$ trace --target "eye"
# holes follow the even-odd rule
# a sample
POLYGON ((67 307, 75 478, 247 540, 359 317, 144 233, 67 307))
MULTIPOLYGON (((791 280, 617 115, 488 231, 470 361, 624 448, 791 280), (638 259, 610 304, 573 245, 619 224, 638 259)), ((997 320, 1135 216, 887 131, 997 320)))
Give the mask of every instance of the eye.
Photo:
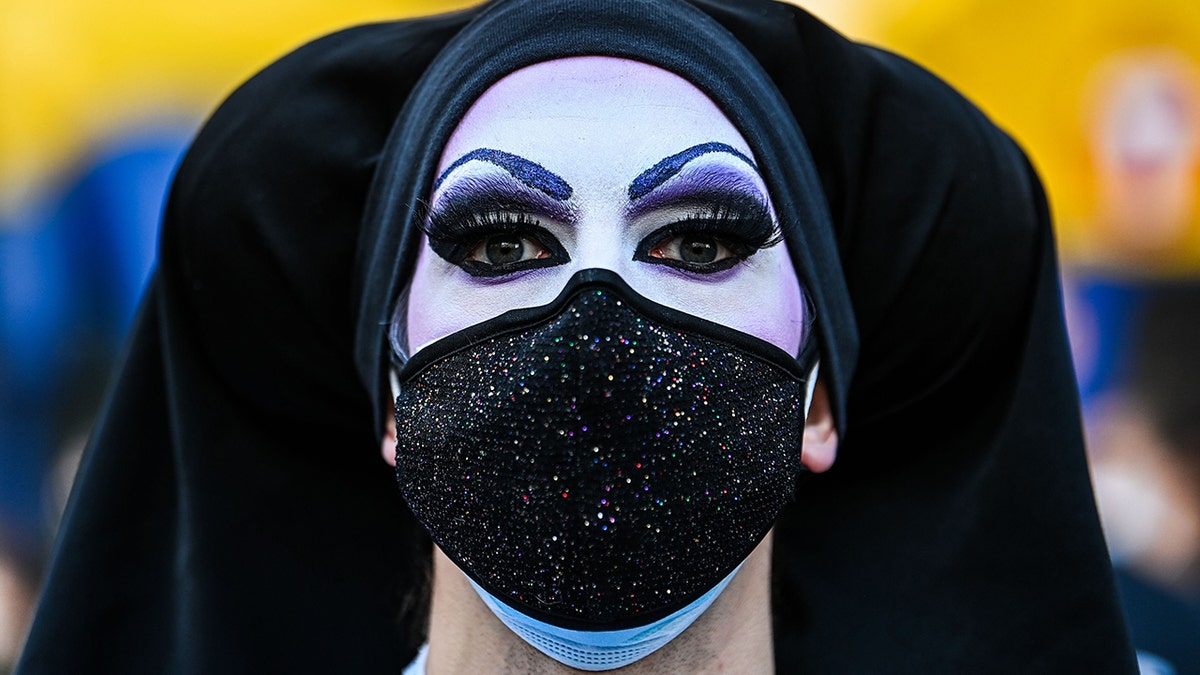
POLYGON ((732 268, 761 250, 773 246, 783 240, 780 231, 766 210, 753 211, 743 216, 729 209, 712 209, 661 227, 642 240, 635 251, 634 260, 669 266, 698 274, 711 274, 732 268))
POLYGON ((563 264, 571 259, 555 236, 544 227, 538 218, 523 212, 493 211, 449 207, 431 214, 425 230, 431 249, 446 261, 459 267, 472 276, 489 277, 502 276, 520 271, 563 264))
POLYGON ((494 266, 509 266, 522 262, 547 259, 552 256, 552 252, 540 243, 536 238, 518 233, 497 233, 485 237, 478 242, 465 259, 477 263, 494 266))
MULTIPOLYGON (((714 235, 701 232, 689 232, 680 234, 672 234, 661 240, 647 251, 647 255, 652 258, 677 261, 690 265, 713 266, 738 257, 731 246, 714 235)), ((722 270, 729 266, 722 266, 722 270)))

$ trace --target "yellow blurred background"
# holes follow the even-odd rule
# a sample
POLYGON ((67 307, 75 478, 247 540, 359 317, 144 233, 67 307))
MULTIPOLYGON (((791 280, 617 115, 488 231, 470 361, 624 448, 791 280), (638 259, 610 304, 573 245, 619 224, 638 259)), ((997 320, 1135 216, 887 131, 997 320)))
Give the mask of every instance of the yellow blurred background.
POLYGON ((342 27, 412 15, 453 10, 472 4, 469 0, 427 0, 421 1, 349 0, 335 3, 318 0, 247 2, 243 0, 213 0, 202 3, 132 0, 7 0, 0 7, 0 87, 5 105, 0 106, 0 209, 12 210, 96 139, 115 134, 145 118, 176 114, 196 121, 241 82, 273 60, 306 41, 342 27))
MULTIPOLYGON (((17 653, 59 508, 87 425, 53 436, 35 436, 38 425, 55 425, 63 390, 44 384, 51 376, 103 378, 152 260, 153 228, 169 172, 193 131, 224 96, 266 64, 312 38, 349 25, 459 9, 476 3, 469 0, 211 0, 200 4, 152 0, 6 0, 0 6, 0 342, 0 491, 0 558, 0 674, 17 653), (107 228, 114 231, 81 255, 111 249, 128 280, 105 300, 112 308, 92 326, 77 318, 92 311, 95 281, 117 273, 105 266, 65 280, 59 273, 82 254, 61 252, 107 228), (83 332, 75 343, 58 339, 68 329, 83 332)), ((1100 449, 1116 434, 1099 421, 1130 367, 1126 353, 1136 331, 1137 308, 1163 284, 1191 283, 1200 270, 1200 1, 1182 0, 813 0, 797 2, 853 38, 900 52, 952 83, 1023 145, 1047 186, 1067 272, 1063 285, 1091 444, 1100 449)), ((93 415, 95 396, 69 410, 75 417, 93 415)), ((1193 541, 1192 561, 1200 561, 1200 524, 1194 524, 1193 541)))
MULTIPOLYGON (((1119 218, 1097 193, 1104 180, 1102 115, 1118 107, 1137 108, 1132 90, 1158 76, 1182 100, 1179 146, 1192 146, 1188 157, 1167 158, 1186 164, 1187 183, 1194 192, 1197 182, 1195 139, 1200 122, 1196 75, 1200 54, 1200 3, 1189 0, 1009 0, 815 0, 801 4, 853 37, 898 51, 934 71, 966 94, 1024 145, 1046 181, 1067 257, 1108 262, 1113 256, 1092 240, 1098 222, 1119 218)), ((0 12, 0 213, 14 213, 91 145, 151 118, 170 116, 195 123, 241 81, 298 44, 341 27, 411 15, 455 10, 476 3, 466 0, 353 0, 337 3, 303 0, 289 3, 218 0, 201 4, 121 0, 104 4, 82 0, 6 0, 0 12)), ((1190 272, 1200 267, 1200 216, 1185 204, 1161 228, 1183 230, 1177 239, 1138 258, 1137 264, 1171 273, 1190 272)))

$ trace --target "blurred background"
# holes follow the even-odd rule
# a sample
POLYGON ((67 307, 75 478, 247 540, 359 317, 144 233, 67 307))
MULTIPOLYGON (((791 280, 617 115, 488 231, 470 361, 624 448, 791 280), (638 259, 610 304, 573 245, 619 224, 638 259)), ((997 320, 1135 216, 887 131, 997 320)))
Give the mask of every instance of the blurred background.
MULTIPOLYGON (((1200 205, 1200 1, 1178 0, 813 0, 801 4, 849 36, 903 53, 952 83, 1025 146, 1047 187, 1062 249, 1064 291, 1097 497, 1144 673, 1200 673, 1200 205)), ((238 84, 279 56, 311 38, 358 23, 459 9, 474 2, 462 0, 275 0, 180 3, 163 0, 5 0, 0 6, 0 387, 0 674, 10 668, 18 653, 75 469, 154 258, 155 238, 163 196, 176 162, 205 116, 238 84)))

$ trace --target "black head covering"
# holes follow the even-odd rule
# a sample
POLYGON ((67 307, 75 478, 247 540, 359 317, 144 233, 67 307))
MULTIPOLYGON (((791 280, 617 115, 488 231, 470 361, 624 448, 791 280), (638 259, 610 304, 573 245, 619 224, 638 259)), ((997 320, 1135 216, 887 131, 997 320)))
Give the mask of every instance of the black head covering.
POLYGON ((415 254, 414 204, 427 195, 442 144, 466 108, 490 83, 521 65, 572 54, 627 55, 675 71, 709 93, 746 137, 762 167, 800 274, 816 305, 820 344, 842 441, 835 469, 809 482, 776 528, 776 662, 781 673, 1135 672, 1091 498, 1059 301, 1053 246, 1042 190, 1019 149, 971 106, 934 77, 896 56, 849 42, 798 8, 760 0, 626 0, 504 0, 456 15, 357 28, 319 40, 282 59, 235 92, 205 126, 178 172, 165 218, 159 267, 146 298, 119 381, 85 459, 20 672, 397 672, 423 638, 411 598, 428 545, 398 497, 390 469, 378 459, 378 437, 388 398, 384 381, 386 324, 415 254))

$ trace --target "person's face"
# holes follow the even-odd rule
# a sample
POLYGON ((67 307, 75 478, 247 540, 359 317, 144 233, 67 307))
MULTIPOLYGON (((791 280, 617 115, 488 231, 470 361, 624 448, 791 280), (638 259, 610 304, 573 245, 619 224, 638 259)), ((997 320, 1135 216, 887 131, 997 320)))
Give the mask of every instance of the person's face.
MULTIPOLYGON (((656 302, 747 333, 797 355, 804 338, 805 308, 800 285, 785 245, 779 242, 776 216, 746 140, 704 92, 676 75, 644 63, 605 57, 579 57, 542 63, 512 73, 488 89, 473 105, 445 145, 437 173, 440 178, 429 199, 430 219, 408 294, 406 339, 411 351, 512 309, 544 305, 555 298, 575 271, 602 267, 618 273, 634 290, 656 302)), ((802 461, 812 472, 826 471, 834 462, 838 440, 826 391, 818 380, 805 428, 802 461)), ((395 421, 389 419, 382 452, 386 461, 395 464, 395 421)))
POLYGON ((487 90, 473 105, 446 144, 437 173, 440 178, 429 200, 427 232, 408 294, 407 339, 412 350, 515 308, 538 306, 553 300, 573 273, 590 267, 614 270, 639 293, 659 303, 764 339, 794 355, 800 350, 804 312, 800 284, 779 233, 767 191, 743 136, 704 93, 678 76, 644 63, 605 57, 579 57, 541 63, 510 74, 487 90))

